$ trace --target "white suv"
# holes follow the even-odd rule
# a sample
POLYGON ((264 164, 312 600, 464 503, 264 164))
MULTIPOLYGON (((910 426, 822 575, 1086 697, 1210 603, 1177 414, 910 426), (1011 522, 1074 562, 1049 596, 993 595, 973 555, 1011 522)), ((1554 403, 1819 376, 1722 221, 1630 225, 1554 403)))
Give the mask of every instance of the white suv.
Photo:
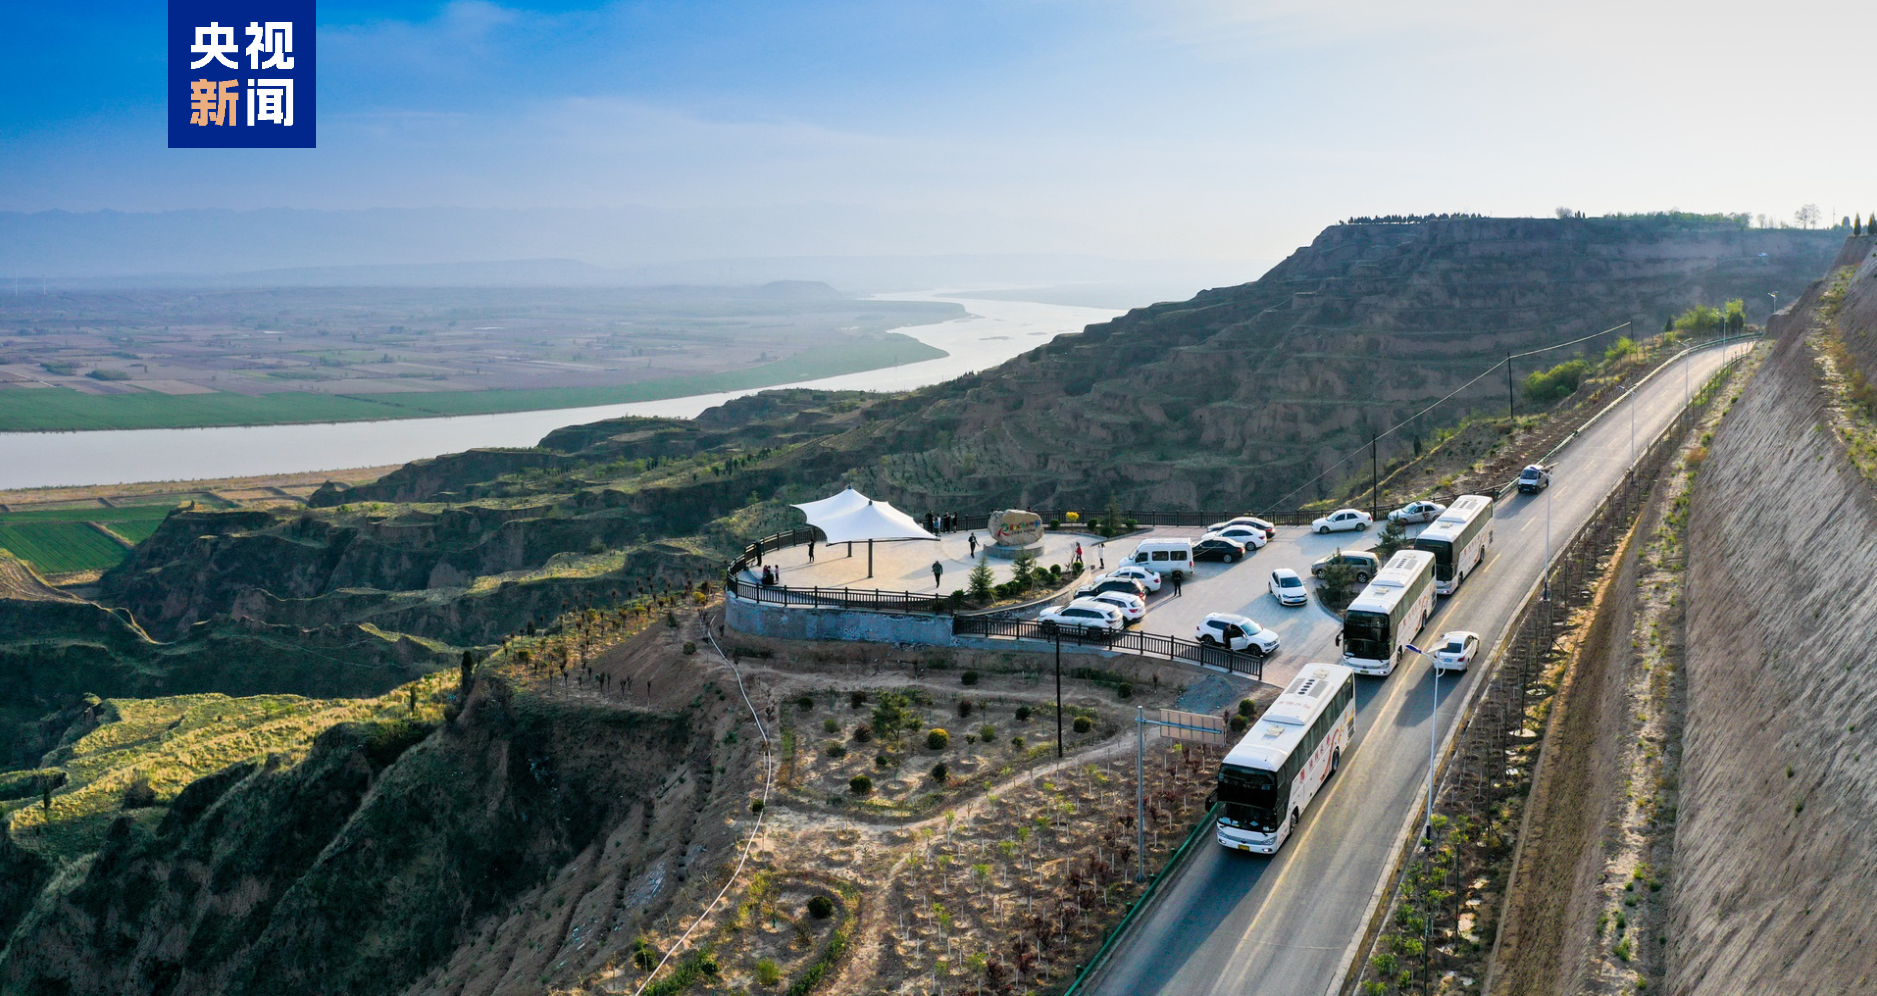
POLYGON ((1335 531, 1366 530, 1372 522, 1372 517, 1369 513, 1354 509, 1346 508, 1337 510, 1324 517, 1315 519, 1311 526, 1312 531, 1319 534, 1325 534, 1335 531))
POLYGON ((1086 598, 1078 598, 1063 606, 1045 609, 1037 617, 1046 630, 1057 628, 1067 631, 1118 633, 1125 628, 1125 620, 1121 610, 1112 605, 1086 598))
POLYGON ((1276 632, 1261 627, 1248 617, 1229 613, 1210 613, 1196 627, 1196 639, 1198 643, 1221 645, 1235 651, 1251 650, 1267 655, 1276 651, 1280 642, 1276 632))

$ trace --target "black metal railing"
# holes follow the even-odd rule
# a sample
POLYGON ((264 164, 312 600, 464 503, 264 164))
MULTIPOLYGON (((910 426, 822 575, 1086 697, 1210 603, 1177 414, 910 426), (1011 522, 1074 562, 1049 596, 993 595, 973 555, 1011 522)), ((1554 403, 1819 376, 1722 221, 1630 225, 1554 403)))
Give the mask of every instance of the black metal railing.
POLYGON ((1172 636, 1131 630, 1112 632, 1090 628, 1059 626, 1045 622, 984 616, 958 616, 953 619, 953 634, 1056 642, 1130 652, 1227 670, 1261 680, 1265 659, 1262 655, 1233 651, 1214 644, 1204 644, 1172 636))
POLYGON ((765 585, 732 573, 725 580, 726 589, 733 595, 747 600, 771 604, 852 608, 880 611, 943 613, 950 610, 950 600, 935 593, 835 587, 765 585))

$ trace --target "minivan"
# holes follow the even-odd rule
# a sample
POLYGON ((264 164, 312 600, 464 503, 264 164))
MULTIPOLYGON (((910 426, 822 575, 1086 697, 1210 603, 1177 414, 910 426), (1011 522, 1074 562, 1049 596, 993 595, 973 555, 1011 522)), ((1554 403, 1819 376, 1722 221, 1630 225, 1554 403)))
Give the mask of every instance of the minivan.
POLYGON ((1144 566, 1159 574, 1184 578, 1192 575, 1195 571, 1192 543, 1189 539, 1148 539, 1141 542, 1130 556, 1128 563, 1144 566))

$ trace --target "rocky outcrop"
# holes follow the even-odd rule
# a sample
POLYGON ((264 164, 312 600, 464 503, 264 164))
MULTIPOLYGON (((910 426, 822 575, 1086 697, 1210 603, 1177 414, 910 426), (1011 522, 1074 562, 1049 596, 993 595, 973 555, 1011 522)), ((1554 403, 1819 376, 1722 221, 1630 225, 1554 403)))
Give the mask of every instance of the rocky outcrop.
MULTIPOLYGON (((1715 437, 1697 481, 1689 518, 1686 718, 1669 939, 1669 992, 1682 996, 1770 992, 1867 993, 1877 987, 1877 966, 1869 947, 1877 932, 1877 863, 1877 725, 1869 710, 1877 695, 1877 659, 1870 653, 1877 612, 1877 500, 1828 423, 1831 404, 1805 337, 1816 319, 1822 283, 1774 326, 1774 349, 1715 437)), ((1869 245, 1852 245, 1848 262, 1863 260, 1844 314, 1862 315, 1877 307, 1877 264, 1868 259, 1869 245)), ((1854 330, 1868 337, 1877 323, 1854 330)))

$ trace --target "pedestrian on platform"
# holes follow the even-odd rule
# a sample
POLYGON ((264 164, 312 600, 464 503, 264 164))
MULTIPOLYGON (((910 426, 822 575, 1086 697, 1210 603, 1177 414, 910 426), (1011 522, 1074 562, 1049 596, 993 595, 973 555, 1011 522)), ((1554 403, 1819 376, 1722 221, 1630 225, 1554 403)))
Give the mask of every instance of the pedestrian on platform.
POLYGON ((978 540, 973 531, 968 537, 968 542, 970 550, 970 555, 972 559, 976 559, 976 553, 978 545, 978 540))
POLYGON ((1174 571, 1171 575, 1174 593, 1175 597, 1181 597, 1182 593, 1182 580, 1183 574, 1179 571, 1174 571))
POLYGON ((939 588, 943 570, 943 566, 941 562, 935 560, 931 568, 934 577, 935 591, 939 588))

